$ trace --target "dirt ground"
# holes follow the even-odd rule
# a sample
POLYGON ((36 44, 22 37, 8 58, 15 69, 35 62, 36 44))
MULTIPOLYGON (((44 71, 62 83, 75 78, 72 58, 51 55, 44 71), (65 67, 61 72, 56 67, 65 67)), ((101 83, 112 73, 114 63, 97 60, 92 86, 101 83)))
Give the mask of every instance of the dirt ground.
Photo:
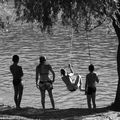
POLYGON ((0 120, 29 120, 27 119, 32 120, 36 119, 43 120, 120 120, 120 112, 112 111, 107 107, 94 109, 95 110, 90 110, 86 108, 77 108, 61 109, 56 109, 54 110, 50 109, 46 109, 45 113, 42 109, 39 109, 30 107, 20 108, 22 109, 18 110, 9 106, 7 106, 1 105, 0 108, 0 120))

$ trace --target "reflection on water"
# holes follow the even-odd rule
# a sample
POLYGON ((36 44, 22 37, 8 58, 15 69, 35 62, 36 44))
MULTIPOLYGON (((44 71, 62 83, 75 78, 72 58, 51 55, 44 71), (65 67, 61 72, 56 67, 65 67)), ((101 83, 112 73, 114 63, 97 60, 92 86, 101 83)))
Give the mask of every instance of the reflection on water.
MULTIPOLYGON (((56 75, 56 80, 54 84, 54 88, 53 92, 56 105, 57 108, 72 108, 70 107, 77 108, 83 108, 87 107, 86 101, 86 97, 83 92, 81 92, 78 90, 74 92, 69 92, 66 88, 60 77, 60 72, 59 72, 62 67, 67 68, 68 63, 71 62, 74 67, 74 71, 81 74, 83 78, 83 84, 85 81, 85 76, 88 72, 87 68, 90 62, 90 59, 88 53, 88 42, 89 40, 90 46, 92 63, 95 65, 96 71, 100 78, 100 82, 97 86, 97 94, 96 101, 98 108, 109 104, 114 101, 116 91, 117 81, 116 61, 117 39, 114 33, 108 34, 105 33, 105 29, 102 33, 103 28, 99 28, 88 34, 88 38, 87 40, 84 31, 78 34, 74 34, 72 44, 72 48, 70 48, 71 44, 71 31, 63 28, 59 28, 55 31, 53 36, 49 36, 45 34, 41 34, 41 33, 37 31, 33 31, 30 26, 19 27, 15 26, 10 27, 8 32, 4 33, 0 33, 0 76, 1 80, 0 85, 0 103, 9 105, 14 106, 13 95, 12 77, 9 70, 9 67, 12 63, 11 59, 13 54, 18 54, 20 57, 20 64, 23 68, 24 74, 23 80, 24 86, 24 92, 22 101, 21 106, 29 106, 41 108, 40 95, 39 90, 35 86, 35 66, 39 63, 38 59, 41 54, 45 55, 51 65, 52 65, 56 75)), ((46 107, 51 107, 50 101, 47 92, 46 95, 46 107)), ((83 86, 84 88, 84 83, 83 86)))

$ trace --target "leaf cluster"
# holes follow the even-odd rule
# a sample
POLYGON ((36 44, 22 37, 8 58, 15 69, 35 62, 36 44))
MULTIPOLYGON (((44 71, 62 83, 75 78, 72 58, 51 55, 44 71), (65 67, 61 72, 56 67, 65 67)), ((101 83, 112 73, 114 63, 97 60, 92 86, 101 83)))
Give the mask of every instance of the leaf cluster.
POLYGON ((54 23, 55 24, 57 21, 61 21, 62 24, 68 26, 66 25, 71 25, 74 29, 78 31, 80 27, 82 27, 86 30, 90 30, 102 24, 106 19, 106 18, 111 17, 116 9, 116 5, 114 1, 112 0, 14 0, 16 11, 16 13, 19 19, 22 19, 27 21, 28 22, 32 22, 37 21, 39 24, 42 31, 46 30, 50 30, 50 29, 54 23), (59 18, 61 19, 58 19, 59 18))

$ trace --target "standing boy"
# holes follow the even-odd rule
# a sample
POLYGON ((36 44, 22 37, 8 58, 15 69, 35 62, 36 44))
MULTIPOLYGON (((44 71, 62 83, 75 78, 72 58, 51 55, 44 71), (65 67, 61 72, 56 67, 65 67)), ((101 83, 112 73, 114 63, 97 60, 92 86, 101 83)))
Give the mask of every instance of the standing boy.
POLYGON ((16 108, 19 109, 20 109, 20 105, 22 97, 23 91, 23 86, 21 80, 22 82, 22 78, 23 74, 22 67, 18 65, 19 60, 19 56, 18 55, 14 55, 12 59, 13 63, 10 67, 10 70, 13 76, 13 80, 14 92, 14 101, 16 105, 16 108))
POLYGON ((86 75, 85 91, 85 93, 87 96, 87 100, 88 108, 91 109, 91 99, 92 101, 94 110, 96 107, 95 99, 96 95, 96 81, 98 84, 99 80, 97 76, 93 71, 94 71, 94 67, 91 63, 91 65, 89 65, 89 71, 90 73, 86 75))

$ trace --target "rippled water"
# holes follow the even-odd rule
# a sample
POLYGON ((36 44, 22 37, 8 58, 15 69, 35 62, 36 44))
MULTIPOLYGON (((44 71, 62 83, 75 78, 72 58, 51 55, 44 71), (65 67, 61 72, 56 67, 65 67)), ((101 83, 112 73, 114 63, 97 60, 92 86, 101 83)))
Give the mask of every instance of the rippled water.
MULTIPOLYGON (((12 77, 10 72, 9 67, 12 63, 11 59, 13 54, 18 54, 20 57, 20 61, 19 65, 23 66, 24 75, 23 79, 24 85, 24 92, 22 101, 21 106, 23 107, 30 106, 38 108, 42 108, 41 106, 41 102, 39 90, 35 87, 35 69, 39 62, 39 55, 45 55, 55 71, 56 77, 54 85, 53 93, 55 101, 56 108, 66 109, 64 108, 86 108, 87 106, 86 101, 86 97, 83 92, 78 90, 74 92, 69 92, 65 86, 61 79, 60 72, 59 72, 61 68, 67 68, 68 63, 71 62, 74 68, 75 73, 81 74, 83 81, 83 89, 84 87, 85 76, 88 72, 88 66, 90 63, 90 59, 88 53, 89 53, 88 46, 88 42, 89 40, 90 46, 92 63, 95 65, 95 69, 99 76, 100 82, 97 86, 97 90, 96 101, 97 106, 100 107, 108 105, 114 101, 116 91, 118 76, 117 78, 116 62, 117 40, 115 33, 106 34, 106 29, 102 28, 95 29, 95 30, 88 34, 88 40, 86 38, 86 33, 82 32, 78 34, 74 34, 73 41, 71 39, 71 30, 63 28, 60 26, 54 31, 54 35, 50 36, 45 34, 42 34, 35 29, 33 30, 30 26, 26 25, 17 27, 19 26, 15 25, 10 27, 8 32, 0 33, 0 76, 1 80, 0 85, 0 103, 3 104, 14 106, 13 95, 12 77), (70 46, 72 42, 72 49, 70 46)), ((49 108, 51 107, 50 101, 47 92, 46 94, 46 107, 49 108)))

